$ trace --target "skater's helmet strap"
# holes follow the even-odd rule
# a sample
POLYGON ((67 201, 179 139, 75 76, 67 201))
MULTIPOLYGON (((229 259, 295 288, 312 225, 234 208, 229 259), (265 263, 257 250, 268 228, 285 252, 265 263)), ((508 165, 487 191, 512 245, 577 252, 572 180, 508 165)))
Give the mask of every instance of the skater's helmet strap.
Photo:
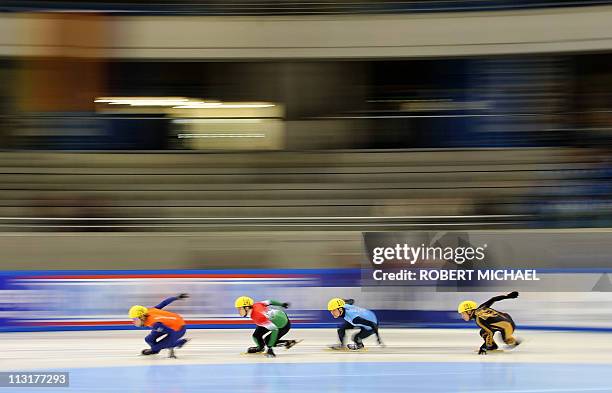
POLYGON ((140 318, 145 315, 148 311, 149 310, 145 307, 140 305, 135 305, 130 308, 129 313, 129 318, 133 319, 134 318, 140 318))
POLYGON ((235 308, 248 307, 249 307, 253 306, 254 302, 252 298, 245 296, 240 296, 242 297, 238 297, 235 301, 235 308))
POLYGON ((458 313, 468 312, 471 311, 475 310, 478 306, 476 302, 472 301, 464 301, 459 304, 458 309, 458 313))
POLYGON ((328 303, 328 307, 327 305, 328 311, 330 311, 341 308, 345 306, 345 302, 343 299, 339 298, 332 298, 328 303))

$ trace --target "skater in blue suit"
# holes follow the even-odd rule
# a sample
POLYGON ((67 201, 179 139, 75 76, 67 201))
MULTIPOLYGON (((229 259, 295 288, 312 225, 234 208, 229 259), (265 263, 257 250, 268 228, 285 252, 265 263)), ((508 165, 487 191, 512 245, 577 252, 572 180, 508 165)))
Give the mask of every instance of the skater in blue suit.
POLYGON ((354 299, 349 299, 333 298, 328 303, 328 309, 334 318, 343 317, 344 323, 338 329, 338 333, 340 344, 333 345, 329 348, 339 350, 344 349, 346 329, 360 328, 360 331, 353 336, 353 342, 346 347, 351 350, 359 350, 364 348, 363 339, 375 334, 377 338, 378 344, 382 346, 383 344, 378 332, 378 321, 376 315, 371 311, 354 305, 354 299))

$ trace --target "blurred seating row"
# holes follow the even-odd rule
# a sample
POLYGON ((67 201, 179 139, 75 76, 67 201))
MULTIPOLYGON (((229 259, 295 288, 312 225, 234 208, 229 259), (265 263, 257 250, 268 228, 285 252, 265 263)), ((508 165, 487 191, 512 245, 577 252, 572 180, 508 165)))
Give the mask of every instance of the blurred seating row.
POLYGON ((392 227, 408 227, 415 223, 497 222, 515 219, 496 215, 527 215, 532 212, 526 208, 531 200, 548 199, 560 190, 586 189, 594 180, 587 175, 598 167, 598 157, 593 150, 561 148, 526 148, 520 149, 472 149, 369 151, 220 153, 96 153, 6 152, 0 154, 0 222, 6 226, 99 225, 166 229, 181 226, 199 230, 243 226, 250 227, 287 227, 344 226, 379 229, 385 223, 392 227))

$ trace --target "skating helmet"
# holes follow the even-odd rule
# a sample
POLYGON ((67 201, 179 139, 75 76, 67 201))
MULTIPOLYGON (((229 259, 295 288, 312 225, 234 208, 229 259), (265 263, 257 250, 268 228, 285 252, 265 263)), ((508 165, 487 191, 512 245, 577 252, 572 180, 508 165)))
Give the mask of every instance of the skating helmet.
POLYGON ((458 313, 461 313, 470 311, 475 310, 478 306, 478 304, 476 302, 472 301, 464 301, 460 303, 458 307, 458 313))
POLYGON ((328 307, 327 305, 328 311, 330 311, 334 310, 345 306, 345 302, 343 299, 339 298, 332 298, 328 303, 328 307))
POLYGON ((133 319, 136 318, 140 318, 145 315, 148 311, 149 310, 145 307, 140 305, 135 305, 130 308, 129 313, 129 318, 133 319))
POLYGON ((247 307, 253 306, 254 302, 252 298, 245 296, 240 296, 242 297, 238 297, 235 301, 235 306, 236 308, 247 307))

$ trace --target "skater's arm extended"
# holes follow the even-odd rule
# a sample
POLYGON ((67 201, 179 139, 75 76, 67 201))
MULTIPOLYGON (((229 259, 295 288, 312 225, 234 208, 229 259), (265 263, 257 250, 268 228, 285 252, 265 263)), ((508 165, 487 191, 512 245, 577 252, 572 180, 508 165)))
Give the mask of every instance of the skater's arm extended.
POLYGON ((285 302, 281 302, 276 300, 271 299, 261 302, 264 303, 266 305, 271 305, 280 307, 287 308, 289 307, 289 303, 285 302))
POLYGON ((174 296, 175 297, 170 297, 164 300, 160 303, 157 305, 153 308, 162 309, 166 306, 179 299, 178 297, 174 296))
POLYGON ((485 307, 489 307, 495 303, 495 302, 507 299, 513 299, 518 297, 519 293, 515 291, 505 295, 496 296, 492 298, 481 304, 478 308, 485 307))
POLYGON ((188 295, 183 293, 177 296, 170 297, 164 300, 160 303, 153 308, 162 309, 166 306, 179 299, 183 299, 188 297, 188 295))

